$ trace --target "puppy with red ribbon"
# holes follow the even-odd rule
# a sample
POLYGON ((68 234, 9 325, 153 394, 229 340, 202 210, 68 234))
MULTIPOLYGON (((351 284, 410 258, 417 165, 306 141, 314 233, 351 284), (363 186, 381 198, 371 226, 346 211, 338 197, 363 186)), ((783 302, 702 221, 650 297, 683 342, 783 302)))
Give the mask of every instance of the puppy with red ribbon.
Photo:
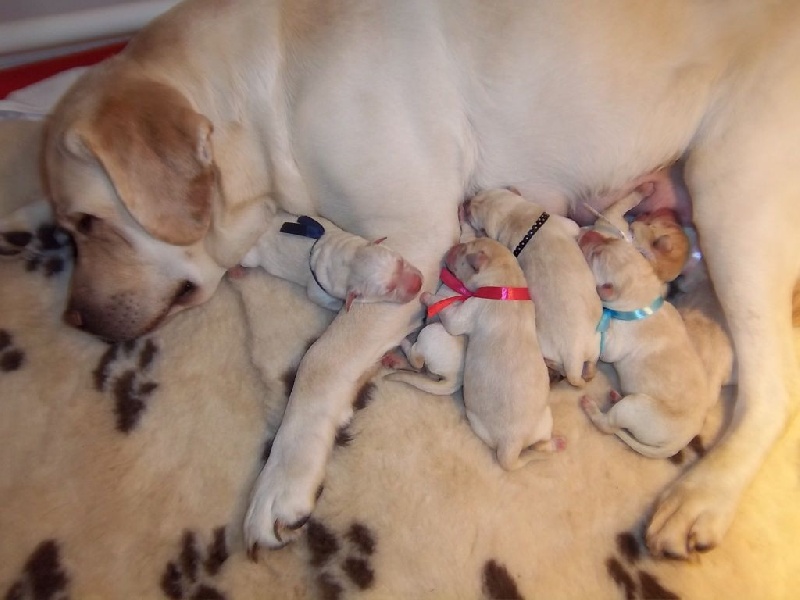
POLYGON ((446 267, 441 272, 442 281, 456 293, 450 297, 424 293, 420 300, 427 306, 429 316, 438 315, 448 334, 467 336, 464 372, 463 393, 467 419, 477 436, 494 450, 499 464, 506 470, 514 470, 566 447, 564 438, 552 435, 553 419, 548 402, 549 378, 536 333, 535 310, 525 277, 512 253, 503 245, 487 237, 452 246, 445 258, 446 267))

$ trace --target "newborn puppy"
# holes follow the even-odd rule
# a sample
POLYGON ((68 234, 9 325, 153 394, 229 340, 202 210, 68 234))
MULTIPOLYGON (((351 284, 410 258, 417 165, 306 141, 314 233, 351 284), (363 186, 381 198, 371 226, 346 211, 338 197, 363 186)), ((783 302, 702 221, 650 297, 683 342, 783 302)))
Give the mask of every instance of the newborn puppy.
POLYGON ((691 243, 687 234, 678 221, 677 213, 669 208, 661 208, 649 213, 641 214, 630 224, 630 228, 634 243, 639 250, 649 261, 659 279, 663 282, 671 282, 679 276, 691 254, 691 243))
MULTIPOLYGON (((508 294, 523 292, 527 297, 527 284, 523 273, 510 251, 496 241, 486 238, 456 245, 446 255, 445 262, 448 269, 466 287, 465 300, 450 304, 439 313, 442 324, 450 335, 467 335, 463 392, 467 418, 478 437, 494 450, 499 464, 506 470, 516 469, 533 460, 562 449, 565 445, 563 438, 552 436, 553 419, 548 403, 549 379, 536 335, 534 304, 529 300, 500 300, 469 296, 502 286, 508 294)), ((429 308, 445 298, 424 292, 421 299, 429 308)))
POLYGON ((441 322, 434 322, 424 326, 413 343, 406 339, 401 342, 401 347, 413 371, 399 370, 388 375, 386 379, 406 383, 429 393, 439 395, 451 395, 462 387, 466 346, 466 338, 461 335, 456 336, 448 333, 441 322))
POLYGON ((556 215, 543 216, 545 212, 541 207, 506 189, 495 189, 482 192, 464 203, 464 217, 470 225, 511 250, 516 250, 526 238, 516 257, 524 273, 536 306, 536 328, 541 349, 548 366, 565 375, 571 385, 581 387, 594 376, 599 352, 599 345, 595 329, 601 315, 602 307, 595 290, 595 282, 576 241, 579 229, 577 224, 569 219, 556 215))
POLYGON ((733 346, 722 309, 712 285, 704 262, 700 259, 696 264, 681 274, 675 281, 673 287, 674 291, 670 300, 682 317, 688 334, 703 363, 708 377, 710 393, 714 399, 718 398, 722 386, 736 383, 735 364, 733 346))
POLYGON ((339 310, 343 303, 348 311, 353 302, 387 302, 405 303, 414 298, 421 288, 422 278, 420 271, 405 260, 396 252, 381 244, 382 240, 370 241, 342 230, 331 222, 320 217, 299 217, 278 209, 266 232, 245 255, 240 264, 244 267, 262 267, 272 275, 306 286, 308 297, 320 306, 333 310, 339 310))
POLYGON ((604 415, 594 401, 584 396, 580 403, 596 426, 605 433, 614 433, 633 449, 647 457, 656 458, 670 457, 686 446, 701 429, 708 409, 714 400, 709 392, 709 383, 701 361, 688 335, 682 319, 674 307, 665 301, 659 308, 658 299, 662 298, 664 284, 656 275, 645 257, 627 240, 606 237, 596 231, 587 231, 580 236, 579 243, 597 283, 597 290, 605 308, 618 312, 610 321, 602 343, 600 359, 613 364, 619 377, 623 398, 612 394, 613 407, 604 415), (638 319, 634 311, 652 314, 638 319))

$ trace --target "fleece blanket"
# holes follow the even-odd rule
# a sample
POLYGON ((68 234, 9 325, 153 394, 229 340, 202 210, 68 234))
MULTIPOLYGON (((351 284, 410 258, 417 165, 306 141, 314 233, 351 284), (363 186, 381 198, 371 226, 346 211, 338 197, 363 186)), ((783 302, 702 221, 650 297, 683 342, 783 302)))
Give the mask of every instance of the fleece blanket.
MULTIPOLYGON (((581 393, 564 383, 554 385, 550 396, 557 431, 568 439, 566 451, 512 473, 504 472, 469 427, 459 397, 435 397, 376 375, 359 390, 353 422, 339 433, 319 502, 300 539, 278 551, 261 550, 256 563, 247 558, 242 541, 242 520, 255 476, 266 459, 301 357, 335 315, 311 304, 299 287, 258 272, 223 282, 211 302, 185 312, 143 339, 111 345, 67 327, 61 320, 70 273, 71 251, 50 228, 36 226, 0 238, 0 517, 0 594, 7 600, 122 599, 514 599, 790 599, 800 595, 800 557, 796 542, 800 526, 800 422, 792 422, 745 496, 731 530, 720 547, 689 562, 651 560, 641 542, 643 526, 658 494, 713 445, 728 418, 733 390, 725 389, 699 438, 670 461, 641 458, 616 438, 596 431, 577 404, 581 393)), ((36 178, 38 122, 2 122, 0 128, 0 223, 14 221, 13 211, 42 195, 36 178)), ((607 396, 611 374, 604 369, 585 392, 601 400, 607 396)))

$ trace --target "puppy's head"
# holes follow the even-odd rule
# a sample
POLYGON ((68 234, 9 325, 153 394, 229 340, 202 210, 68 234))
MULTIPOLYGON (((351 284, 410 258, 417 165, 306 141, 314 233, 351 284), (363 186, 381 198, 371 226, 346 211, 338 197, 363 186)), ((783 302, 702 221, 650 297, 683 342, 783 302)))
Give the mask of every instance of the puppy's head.
POLYGON ((679 223, 677 214, 674 210, 667 208, 661 208, 652 212, 639 215, 630 226, 635 244, 648 260, 661 281, 666 282, 673 281, 682 271, 691 253, 691 243, 683 228, 679 223))
POLYGON ((597 286, 597 292, 602 301, 609 304, 622 301, 649 302, 660 293, 662 285, 647 261, 631 243, 617 237, 606 236, 593 229, 589 229, 582 232, 578 240, 579 246, 594 276, 597 286))
POLYGON ((524 278, 511 252, 503 245, 489 238, 476 238, 475 240, 455 245, 448 252, 445 257, 445 265, 468 289, 473 290, 486 285, 519 285, 519 279, 518 274, 524 278))
POLYGON ((356 251, 347 280, 347 295, 344 306, 349 310, 353 302, 378 302, 385 301, 399 303, 407 303, 417 296, 422 286, 422 273, 407 261, 398 253, 383 245, 381 239, 367 244, 356 251))
POLYGON ((191 107, 187 99, 171 86, 138 77, 125 75, 104 64, 90 71, 63 97, 47 124, 43 147, 43 165, 46 187, 58 224, 73 235, 77 252, 66 316, 68 322, 100 337, 112 340, 131 339, 156 327, 170 315, 209 299, 226 269, 207 252, 203 243, 211 225, 212 205, 219 190, 211 140, 212 123, 191 107))
POLYGON ((520 204, 521 198, 518 193, 507 189, 491 189, 480 193, 465 201, 462 208, 463 218, 470 226, 481 234, 490 238, 497 239, 512 209, 520 204))

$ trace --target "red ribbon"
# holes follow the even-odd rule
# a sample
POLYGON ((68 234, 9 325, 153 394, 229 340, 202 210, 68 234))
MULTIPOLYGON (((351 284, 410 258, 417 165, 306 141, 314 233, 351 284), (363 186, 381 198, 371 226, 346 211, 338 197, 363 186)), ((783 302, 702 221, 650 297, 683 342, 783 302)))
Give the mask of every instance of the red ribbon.
POLYGON ((440 271, 440 279, 446 286, 454 290, 457 294, 434 303, 427 308, 427 317, 431 318, 447 307, 456 302, 464 301, 471 297, 495 300, 532 300, 527 287, 513 287, 487 286, 479 288, 474 291, 470 290, 445 267, 440 271))

